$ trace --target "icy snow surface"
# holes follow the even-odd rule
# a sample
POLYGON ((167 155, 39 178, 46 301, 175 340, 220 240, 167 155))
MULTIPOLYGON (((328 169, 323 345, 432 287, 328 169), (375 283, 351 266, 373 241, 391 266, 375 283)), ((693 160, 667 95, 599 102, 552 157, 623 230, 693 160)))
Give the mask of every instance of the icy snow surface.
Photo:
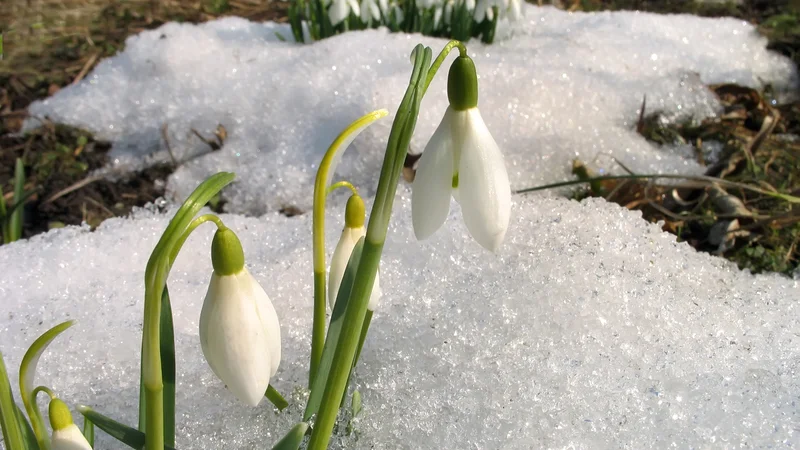
MULTIPOLYGON (((468 237, 455 203, 447 224, 427 242, 416 242, 411 231, 409 187, 402 185, 382 262, 383 305, 375 317, 355 381, 363 394, 365 408, 352 436, 337 438, 337 447, 361 449, 702 448, 788 448, 800 446, 800 282, 776 276, 753 276, 720 259, 696 252, 633 213, 602 201, 574 202, 542 195, 514 196, 511 226, 499 255, 489 254, 468 237)), ((409 74, 408 53, 418 40, 439 49, 445 41, 374 31, 351 33, 308 46, 279 42, 273 32, 291 35, 284 26, 227 19, 197 26, 171 24, 129 39, 125 52, 102 63, 84 82, 32 107, 31 112, 86 127, 113 141, 121 167, 162 148, 160 128, 168 123, 171 145, 182 159, 204 150, 189 128, 208 135, 221 122, 229 135, 221 151, 192 159, 169 180, 173 191, 182 198, 206 175, 219 170, 234 170, 238 181, 227 193, 233 212, 262 213, 290 203, 308 208, 313 174, 325 148, 344 125, 372 108, 396 108, 409 74)), ((701 84, 728 81, 755 86, 762 81, 788 87, 796 77, 786 60, 764 51, 765 42, 741 21, 638 14, 569 14, 550 9, 529 8, 525 24, 509 39, 490 47, 469 43, 481 76, 481 111, 504 151, 514 189, 565 178, 572 157, 588 161, 605 152, 642 171, 698 170, 679 153, 650 146, 631 131, 644 93, 650 108, 686 115, 712 115, 718 105, 701 84)), ((69 404, 84 403, 132 425, 136 420, 144 268, 147 258, 170 217, 141 210, 133 219, 109 219, 95 233, 74 226, 0 248, 0 346, 16 387, 16 370, 26 347, 44 330, 63 320, 78 319, 78 324, 56 341, 41 362, 37 383, 53 386, 69 404)), ((243 240, 249 268, 273 299, 282 324, 284 359, 274 382, 296 405, 278 415, 266 404, 253 410, 236 403, 204 363, 197 336, 198 318, 210 271, 210 225, 191 237, 170 277, 178 355, 178 449, 266 448, 299 419, 307 370, 312 290, 309 214, 289 219, 273 212, 258 218, 222 216, 243 240)), ((369 128, 346 154, 338 172, 368 195, 374 187, 390 118, 369 128)), ((441 75, 426 97, 413 145, 419 151, 436 126, 446 104, 441 75)), ((341 226, 340 214, 328 213, 329 250, 341 226)), ((120 448, 101 433, 100 448, 120 448)))
MULTIPOLYGON (((456 205, 445 227, 428 241, 416 242, 411 230, 409 189, 402 185, 382 264, 383 302, 373 321, 356 379, 366 406, 355 428, 359 439, 345 438, 345 448, 381 449, 682 448, 789 448, 800 444, 800 391, 799 282, 776 276, 751 276, 719 258, 696 252, 640 218, 639 214, 602 201, 577 202, 542 196, 515 196, 510 231, 499 255, 490 254, 469 238, 456 205)), ((141 212, 138 218, 108 220, 95 232, 73 227, 0 248, 2 315, 0 319, 0 339, 7 365, 16 368, 27 345, 43 330, 65 319, 78 319, 78 324, 56 341, 41 362, 38 383, 50 385, 70 403, 87 403, 130 424, 135 424, 144 272, 147 257, 167 223, 167 216, 141 212)), ((190 239, 176 263, 170 280, 178 354, 178 447, 185 449, 265 448, 301 416, 300 404, 277 416, 266 402, 254 410, 237 403, 204 363, 198 339, 199 314, 211 269, 209 254, 211 225, 190 239)), ((309 214, 293 218, 270 214, 260 218, 222 216, 243 240, 248 266, 272 298, 282 324, 284 358, 274 384, 287 394, 306 383, 312 290, 309 214)), ((341 220, 328 220, 328 236, 333 238, 341 227, 341 220)), ((105 438, 102 448, 119 448, 105 438)))
MULTIPOLYGON (((83 82, 29 108, 32 114, 87 128, 102 138, 115 141, 114 156, 123 168, 154 152, 166 160, 160 129, 167 124, 168 138, 176 156, 184 161, 209 150, 191 131, 192 127, 208 138, 221 123, 229 136, 222 151, 193 158, 171 177, 169 189, 179 199, 188 194, 199 179, 219 170, 237 171, 241 182, 227 194, 229 212, 259 214, 292 204, 307 210, 311 197, 301 188, 309 188, 322 153, 346 124, 370 110, 388 108, 393 114, 409 80, 409 53, 419 41, 439 51, 446 41, 377 30, 349 33, 311 45, 282 42, 275 35, 292 36, 287 26, 272 23, 258 24, 231 17, 197 26, 173 23, 128 39, 124 53, 102 62, 83 82)), ((768 82, 781 91, 797 81, 789 60, 765 50, 766 42, 748 23, 732 19, 704 19, 691 16, 666 16, 628 12, 587 14, 532 7, 507 38, 487 47, 476 41, 468 43, 480 76, 480 105, 483 116, 506 155, 513 189, 568 178, 572 157, 588 162, 600 157, 598 166, 615 168, 611 155, 638 172, 689 172, 701 170, 685 150, 653 147, 633 131, 643 96, 647 94, 647 111, 663 110, 677 117, 706 117, 718 111, 718 103, 703 84, 729 81, 755 87, 768 82)), ((340 173, 369 192, 379 166, 391 118, 367 131, 369 138, 355 145, 340 173)), ((421 151, 446 108, 445 84, 447 63, 425 98, 412 150, 421 151)))

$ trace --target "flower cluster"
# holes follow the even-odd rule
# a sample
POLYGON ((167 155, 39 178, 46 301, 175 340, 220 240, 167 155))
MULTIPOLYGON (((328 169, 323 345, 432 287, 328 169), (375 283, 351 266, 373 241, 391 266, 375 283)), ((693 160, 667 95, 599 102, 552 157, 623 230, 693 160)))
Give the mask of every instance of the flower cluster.
POLYGON ((440 37, 445 37, 465 41, 479 36, 485 43, 493 42, 496 27, 500 20, 516 21, 522 17, 522 0, 359 0, 298 0, 294 0, 289 13, 294 36, 297 41, 305 41, 309 36, 313 40, 325 38, 345 31, 385 26, 391 30, 440 37), (304 22, 307 26, 308 37, 305 33, 304 22))

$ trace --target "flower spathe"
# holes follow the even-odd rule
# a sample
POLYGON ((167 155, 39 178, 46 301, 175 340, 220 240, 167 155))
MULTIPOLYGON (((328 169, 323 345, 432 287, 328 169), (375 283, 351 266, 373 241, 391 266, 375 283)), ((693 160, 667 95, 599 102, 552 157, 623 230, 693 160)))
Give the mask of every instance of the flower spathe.
MULTIPOLYGON (((354 248, 360 239, 366 235, 364 224, 365 207, 359 195, 352 195, 346 204, 345 226, 332 256, 328 283, 328 299, 329 307, 333 310, 341 283, 349 260, 354 248)), ((379 277, 379 272, 376 272, 375 279, 367 307, 368 310, 373 311, 378 307, 382 293, 380 288, 379 277)))
POLYGON ((61 400, 57 398, 53 398, 50 402, 49 409, 49 415, 51 424, 53 431, 51 438, 51 450, 90 450, 93 449, 80 430, 74 423, 70 412, 66 404, 61 400))
POLYGON ((212 258, 214 269, 201 312, 199 334, 203 353, 212 370, 219 379, 224 382, 236 398, 251 406, 258 406, 268 387, 270 379, 277 372, 281 357, 281 343, 280 326, 276 312, 267 294, 244 266, 244 258, 240 242, 230 229, 221 229, 216 232, 212 246, 212 258))
POLYGON ((461 205, 463 218, 468 231, 479 244, 491 251, 496 251, 504 239, 510 218, 511 192, 503 156, 482 118, 477 107, 477 81, 472 60, 462 55, 453 63, 448 80, 448 95, 450 102, 442 120, 422 154, 413 186, 412 197, 412 219, 415 235, 420 240, 428 238, 443 224, 449 213, 450 197, 454 197, 461 205))

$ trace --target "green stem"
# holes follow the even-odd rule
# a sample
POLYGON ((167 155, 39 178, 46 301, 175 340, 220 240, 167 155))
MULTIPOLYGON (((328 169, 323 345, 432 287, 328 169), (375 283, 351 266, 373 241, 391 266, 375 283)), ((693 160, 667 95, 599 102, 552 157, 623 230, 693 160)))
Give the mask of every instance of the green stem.
POLYGON ((270 384, 267 389, 265 396, 279 411, 281 411, 286 408, 289 404, 281 394, 270 384))
POLYGON ((514 192, 518 194, 574 185, 611 180, 644 179, 656 179, 660 178, 669 179, 693 180, 719 184, 725 186, 743 189, 786 201, 790 203, 800 203, 800 197, 769 191, 745 184, 708 176, 696 175, 651 174, 644 175, 628 175, 606 176, 560 182, 546 185, 522 189, 514 192))
POLYGON ((353 195, 358 195, 358 191, 350 182, 346 181, 340 181, 327 187, 326 195, 330 195, 333 191, 339 188, 348 188, 353 195))
POLYGON ((308 447, 309 450, 326 450, 346 386, 359 340, 370 294, 380 260, 383 244, 366 240, 356 276, 358 283, 354 284, 351 294, 351 300, 346 308, 343 329, 334 354, 334 365, 331 370, 323 395, 320 409, 308 447))
MULTIPOLYGON (((314 297, 311 350, 309 376, 309 389, 313 384, 313 380, 317 372, 324 348, 325 334, 326 302, 326 269, 324 224, 326 195, 329 191, 328 185, 330 178, 329 174, 332 170, 338 153, 345 150, 354 137, 367 126, 378 119, 388 115, 388 110, 377 110, 359 118, 338 135, 324 155, 317 172, 315 181, 312 218, 313 224, 312 230, 313 234, 312 241, 314 284, 314 297)), ((348 182, 339 182, 332 186, 347 186, 348 182)))
POLYGON ((464 44, 457 40, 452 40, 448 42, 434 61, 428 72, 425 83, 422 89, 422 95, 424 96, 429 86, 441 65, 452 50, 457 47, 459 51, 460 56, 464 57, 467 56, 467 50, 464 44))
POLYGON ((208 217, 193 221, 194 216, 204 207, 206 203, 234 178, 233 174, 224 172, 215 175, 204 181, 186 200, 170 222, 156 246, 148 262, 145 274, 145 296, 140 385, 144 388, 144 395, 140 397, 140 430, 143 424, 146 437, 146 450, 164 450, 164 416, 162 368, 160 350, 161 306, 162 298, 172 261, 177 254, 173 249, 179 249, 188 236, 184 231, 193 226, 192 230, 206 221, 215 219, 208 217))
POLYGON ((345 311, 342 330, 335 349, 332 366, 324 389, 320 408, 307 450, 326 450, 347 385, 361 336, 367 310, 367 306, 377 272, 390 218, 392 205, 410 140, 414 130, 422 96, 423 75, 427 75, 432 53, 429 48, 418 45, 414 52, 414 68, 407 91, 395 117, 388 142, 376 196, 370 216, 369 225, 355 279, 345 311))

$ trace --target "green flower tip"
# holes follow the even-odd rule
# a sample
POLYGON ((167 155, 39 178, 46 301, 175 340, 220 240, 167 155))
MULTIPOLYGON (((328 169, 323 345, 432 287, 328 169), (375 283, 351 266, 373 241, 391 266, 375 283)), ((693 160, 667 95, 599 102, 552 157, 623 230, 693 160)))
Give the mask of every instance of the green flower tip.
POLYGON ((478 99, 478 86, 477 75, 474 63, 470 57, 466 56, 459 56, 453 63, 449 71, 447 87, 448 99, 451 107, 456 110, 461 111, 477 107, 478 99))
POLYGON ((360 228, 364 226, 365 218, 365 206, 363 201, 360 196, 354 194, 349 198, 346 206, 345 219, 345 226, 348 228, 360 228))
POLYGON ((51 425, 54 430, 61 430, 68 427, 74 423, 68 407, 62 400, 55 398, 50 401, 49 408, 49 416, 51 425))
POLYGON ((234 275, 242 271, 244 267, 244 257, 242 245, 236 234, 231 230, 227 228, 222 228, 217 230, 213 239, 211 249, 212 263, 214 271, 217 275, 222 276, 234 275))

